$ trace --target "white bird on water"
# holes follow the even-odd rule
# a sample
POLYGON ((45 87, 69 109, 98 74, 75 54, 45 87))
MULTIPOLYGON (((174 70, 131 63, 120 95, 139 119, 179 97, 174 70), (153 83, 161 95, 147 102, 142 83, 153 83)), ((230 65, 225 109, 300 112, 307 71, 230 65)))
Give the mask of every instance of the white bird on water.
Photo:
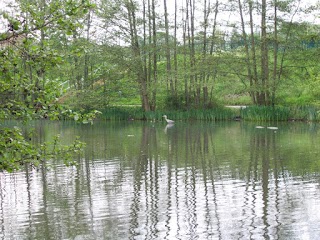
POLYGON ((173 124, 174 122, 174 121, 167 118, 167 115, 163 115, 164 120, 165 119, 168 124, 173 124))

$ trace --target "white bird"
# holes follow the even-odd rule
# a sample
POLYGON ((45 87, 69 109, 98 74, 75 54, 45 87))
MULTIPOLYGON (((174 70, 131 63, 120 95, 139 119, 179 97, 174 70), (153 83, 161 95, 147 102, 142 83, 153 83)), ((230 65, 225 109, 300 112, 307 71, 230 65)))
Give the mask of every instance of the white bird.
POLYGON ((277 127, 266 127, 269 129, 273 130, 277 130, 279 128, 277 127))
POLYGON ((163 115, 164 120, 165 119, 168 124, 173 124, 174 122, 174 121, 167 118, 167 115, 163 115))

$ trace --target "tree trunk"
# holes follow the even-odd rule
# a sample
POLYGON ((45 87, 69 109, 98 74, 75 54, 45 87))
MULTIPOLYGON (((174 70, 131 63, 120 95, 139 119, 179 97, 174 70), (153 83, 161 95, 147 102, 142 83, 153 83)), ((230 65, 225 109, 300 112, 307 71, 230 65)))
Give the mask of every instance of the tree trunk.
POLYGON ((188 21, 188 40, 190 64, 189 63, 190 68, 189 73, 190 71, 190 85, 191 89, 190 89, 193 94, 195 98, 194 103, 195 101, 196 106, 198 106, 200 102, 200 97, 199 93, 201 92, 199 87, 198 84, 196 74, 194 73, 195 67, 195 27, 194 23, 195 15, 194 17, 195 8, 195 4, 194 0, 187 0, 188 5, 187 6, 187 10, 189 9, 190 17, 188 20, 190 20, 190 25, 188 21))
MULTIPOLYGON (((89 58, 88 51, 85 51, 84 58, 84 83, 86 88, 88 88, 90 86, 89 79, 89 58)), ((86 40, 88 44, 90 40, 90 36, 91 18, 91 12, 90 9, 87 18, 87 23, 86 36, 86 40)), ((90 84, 93 86, 93 83, 90 84)))
POLYGON ((256 48, 254 34, 254 27, 253 10, 253 6, 252 0, 249 0, 249 6, 250 24, 250 31, 251 37, 250 35, 251 41, 251 51, 252 65, 253 71, 252 76, 253 86, 254 90, 252 91, 253 97, 252 95, 252 100, 254 104, 257 104, 258 94, 259 96, 258 85, 258 76, 257 65, 256 52, 256 48))
POLYGON ((190 105, 190 88, 188 84, 188 79, 190 74, 187 73, 191 70, 188 71, 187 66, 187 50, 188 48, 187 41, 189 38, 188 29, 189 23, 189 15, 188 4, 188 0, 186 0, 185 19, 183 16, 182 22, 184 23, 183 26, 183 56, 184 82, 184 90, 186 106, 188 109, 190 105))
POLYGON ((266 5, 266 0, 262 0, 261 25, 261 75, 262 87, 258 103, 260 105, 268 105, 269 103, 269 95, 270 97, 269 90, 269 84, 268 80, 269 80, 268 59, 268 43, 267 38, 266 13, 266 9, 267 3, 266 5))
POLYGON ((174 85, 174 95, 177 95, 177 91, 178 73, 178 68, 177 51, 177 0, 175 0, 175 5, 174 22, 174 80, 175 78, 174 85))
POLYGON ((150 106, 150 110, 155 111, 156 107, 156 94, 157 76, 157 34, 156 23, 155 4, 155 0, 152 0, 152 35, 153 43, 152 41, 153 57, 153 80, 151 84, 152 93, 152 97, 150 106))
POLYGON ((169 83, 171 95, 173 96, 175 95, 173 79, 172 80, 171 63, 171 58, 169 40, 169 28, 168 19, 167 4, 167 0, 164 0, 164 8, 165 26, 165 43, 166 61, 166 68, 167 72, 166 76, 167 78, 167 82, 169 83))
POLYGON ((141 100, 142 104, 142 107, 144 111, 150 111, 149 97, 148 95, 147 80, 146 75, 144 71, 143 64, 140 52, 141 52, 140 46, 138 41, 138 37, 136 21, 135 12, 135 7, 132 1, 132 0, 128 1, 127 1, 125 5, 127 10, 128 15, 129 27, 130 31, 131 47, 133 53, 134 59, 134 69, 136 73, 138 84, 139 82, 141 100))
POLYGON ((273 69, 273 73, 272 80, 273 80, 272 84, 271 103, 273 106, 275 103, 275 96, 276 86, 277 72, 278 54, 278 33, 277 24, 278 26, 277 17, 277 0, 275 0, 274 5, 274 58, 273 69))
MULTIPOLYGON (((238 4, 239 8, 241 22, 242 32, 242 37, 244 41, 245 50, 246 56, 246 65, 248 77, 250 85, 250 88, 249 92, 252 100, 255 104, 255 93, 256 85, 254 84, 251 66, 251 62, 249 50, 249 46, 248 39, 245 29, 245 25, 242 7, 241 1, 239 0, 238 0, 238 4)), ((251 21, 250 23, 251 26, 251 21)), ((251 20, 251 18, 249 19, 251 20)))

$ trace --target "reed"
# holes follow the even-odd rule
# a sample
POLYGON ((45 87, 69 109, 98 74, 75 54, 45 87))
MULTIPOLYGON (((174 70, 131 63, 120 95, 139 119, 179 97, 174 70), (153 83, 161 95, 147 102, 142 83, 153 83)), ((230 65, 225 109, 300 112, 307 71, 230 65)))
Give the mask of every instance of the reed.
POLYGON ((193 109, 185 111, 186 110, 161 110, 145 112, 138 106, 120 106, 118 107, 110 107, 100 111, 103 113, 98 117, 107 120, 119 121, 124 120, 136 120, 159 121, 163 121, 163 115, 166 114, 171 119, 178 121, 196 120, 205 121, 225 121, 234 119, 239 114, 242 120, 251 121, 259 121, 257 122, 268 121, 274 122, 283 121, 320 121, 319 115, 320 113, 319 109, 313 106, 293 106, 289 107, 275 106, 276 107, 268 106, 248 106, 250 107, 235 110, 235 109, 219 107, 211 109, 193 109))
POLYGON ((214 121, 231 120, 235 116, 235 112, 233 110, 226 108, 217 108, 205 110, 200 110, 194 109, 187 111, 172 111, 174 110, 169 111, 161 110, 155 111, 145 112, 139 107, 111 107, 101 111, 102 113, 101 117, 106 120, 118 120, 116 121, 125 120, 137 120, 158 121, 162 121, 164 114, 168 115, 171 119, 178 121, 195 120, 210 121, 214 121))
POLYGON ((319 121, 319 111, 316 107, 310 106, 293 106, 289 107, 275 106, 277 107, 269 106, 251 106, 244 109, 242 109, 240 115, 243 120, 256 121, 291 121, 295 120, 304 121, 319 121))
POLYGON ((320 120, 318 116, 320 112, 319 109, 313 106, 297 106, 295 107, 291 107, 291 119, 295 120, 308 121, 318 121, 320 120))
POLYGON ((137 119, 135 120, 140 120, 144 119, 144 113, 141 108, 142 107, 110 107, 101 111, 102 113, 101 118, 107 120, 119 121, 122 120, 132 120, 137 119))
POLYGON ((287 121, 290 117, 290 112, 289 108, 283 107, 263 106, 251 106, 244 109, 242 109, 240 114, 242 119, 246 120, 255 121, 287 121))

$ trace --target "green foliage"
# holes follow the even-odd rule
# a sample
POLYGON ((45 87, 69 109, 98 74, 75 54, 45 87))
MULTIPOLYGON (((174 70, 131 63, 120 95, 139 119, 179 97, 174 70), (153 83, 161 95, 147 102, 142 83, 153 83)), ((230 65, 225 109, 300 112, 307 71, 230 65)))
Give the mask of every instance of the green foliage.
POLYGON ((165 97, 165 99, 163 109, 173 110, 184 109, 186 106, 186 100, 185 102, 186 97, 182 94, 178 94, 180 95, 169 95, 165 97))
POLYGON ((22 130, 16 126, 12 128, 0 128, 0 171, 6 171, 11 172, 19 169, 21 165, 28 164, 35 167, 39 166, 42 162, 47 161, 54 159, 63 159, 66 165, 76 164, 75 160, 74 162, 75 157, 82 153, 84 145, 78 138, 70 145, 67 146, 60 143, 60 136, 56 136, 52 142, 48 142, 36 144, 31 141, 32 137, 32 133, 24 134, 22 130))
POLYGON ((74 91, 68 95, 68 97, 63 103, 64 105, 69 107, 72 109, 84 111, 90 111, 96 109, 103 109, 110 102, 109 97, 106 93, 99 91, 95 89, 92 90, 90 89, 86 90, 84 90, 74 91))
POLYGON ((75 122, 79 122, 85 124, 91 123, 90 124, 92 125, 94 120, 98 117, 98 115, 102 114, 103 113, 97 110, 93 110, 88 112, 86 111, 74 111, 70 109, 66 109, 61 112, 61 117, 65 120, 74 120, 75 122))
MULTIPOLYGON (((29 1, 20 0, 15 1, 19 14, 12 15, 3 11, 0 13, 3 20, 8 22, 7 32, 0 35, 0 119, 16 119, 24 121, 35 119, 52 119, 71 118, 78 122, 87 123, 92 123, 99 111, 83 112, 68 111, 59 105, 57 101, 63 90, 61 84, 66 80, 52 73, 57 72, 58 68, 67 63, 66 53, 55 44, 62 41, 55 36, 65 36, 75 33, 82 25, 80 19, 85 17, 86 11, 94 6, 88 0, 50 1, 42 1, 33 0, 29 1)), ((63 146, 57 136, 52 142, 38 144, 33 142, 18 128, 5 128, 0 126, 0 170, 12 171, 17 170, 21 164, 28 163, 37 167, 43 161, 56 157, 64 159, 70 165, 73 154, 78 152, 82 149, 83 145, 77 138, 71 146, 63 146)))

